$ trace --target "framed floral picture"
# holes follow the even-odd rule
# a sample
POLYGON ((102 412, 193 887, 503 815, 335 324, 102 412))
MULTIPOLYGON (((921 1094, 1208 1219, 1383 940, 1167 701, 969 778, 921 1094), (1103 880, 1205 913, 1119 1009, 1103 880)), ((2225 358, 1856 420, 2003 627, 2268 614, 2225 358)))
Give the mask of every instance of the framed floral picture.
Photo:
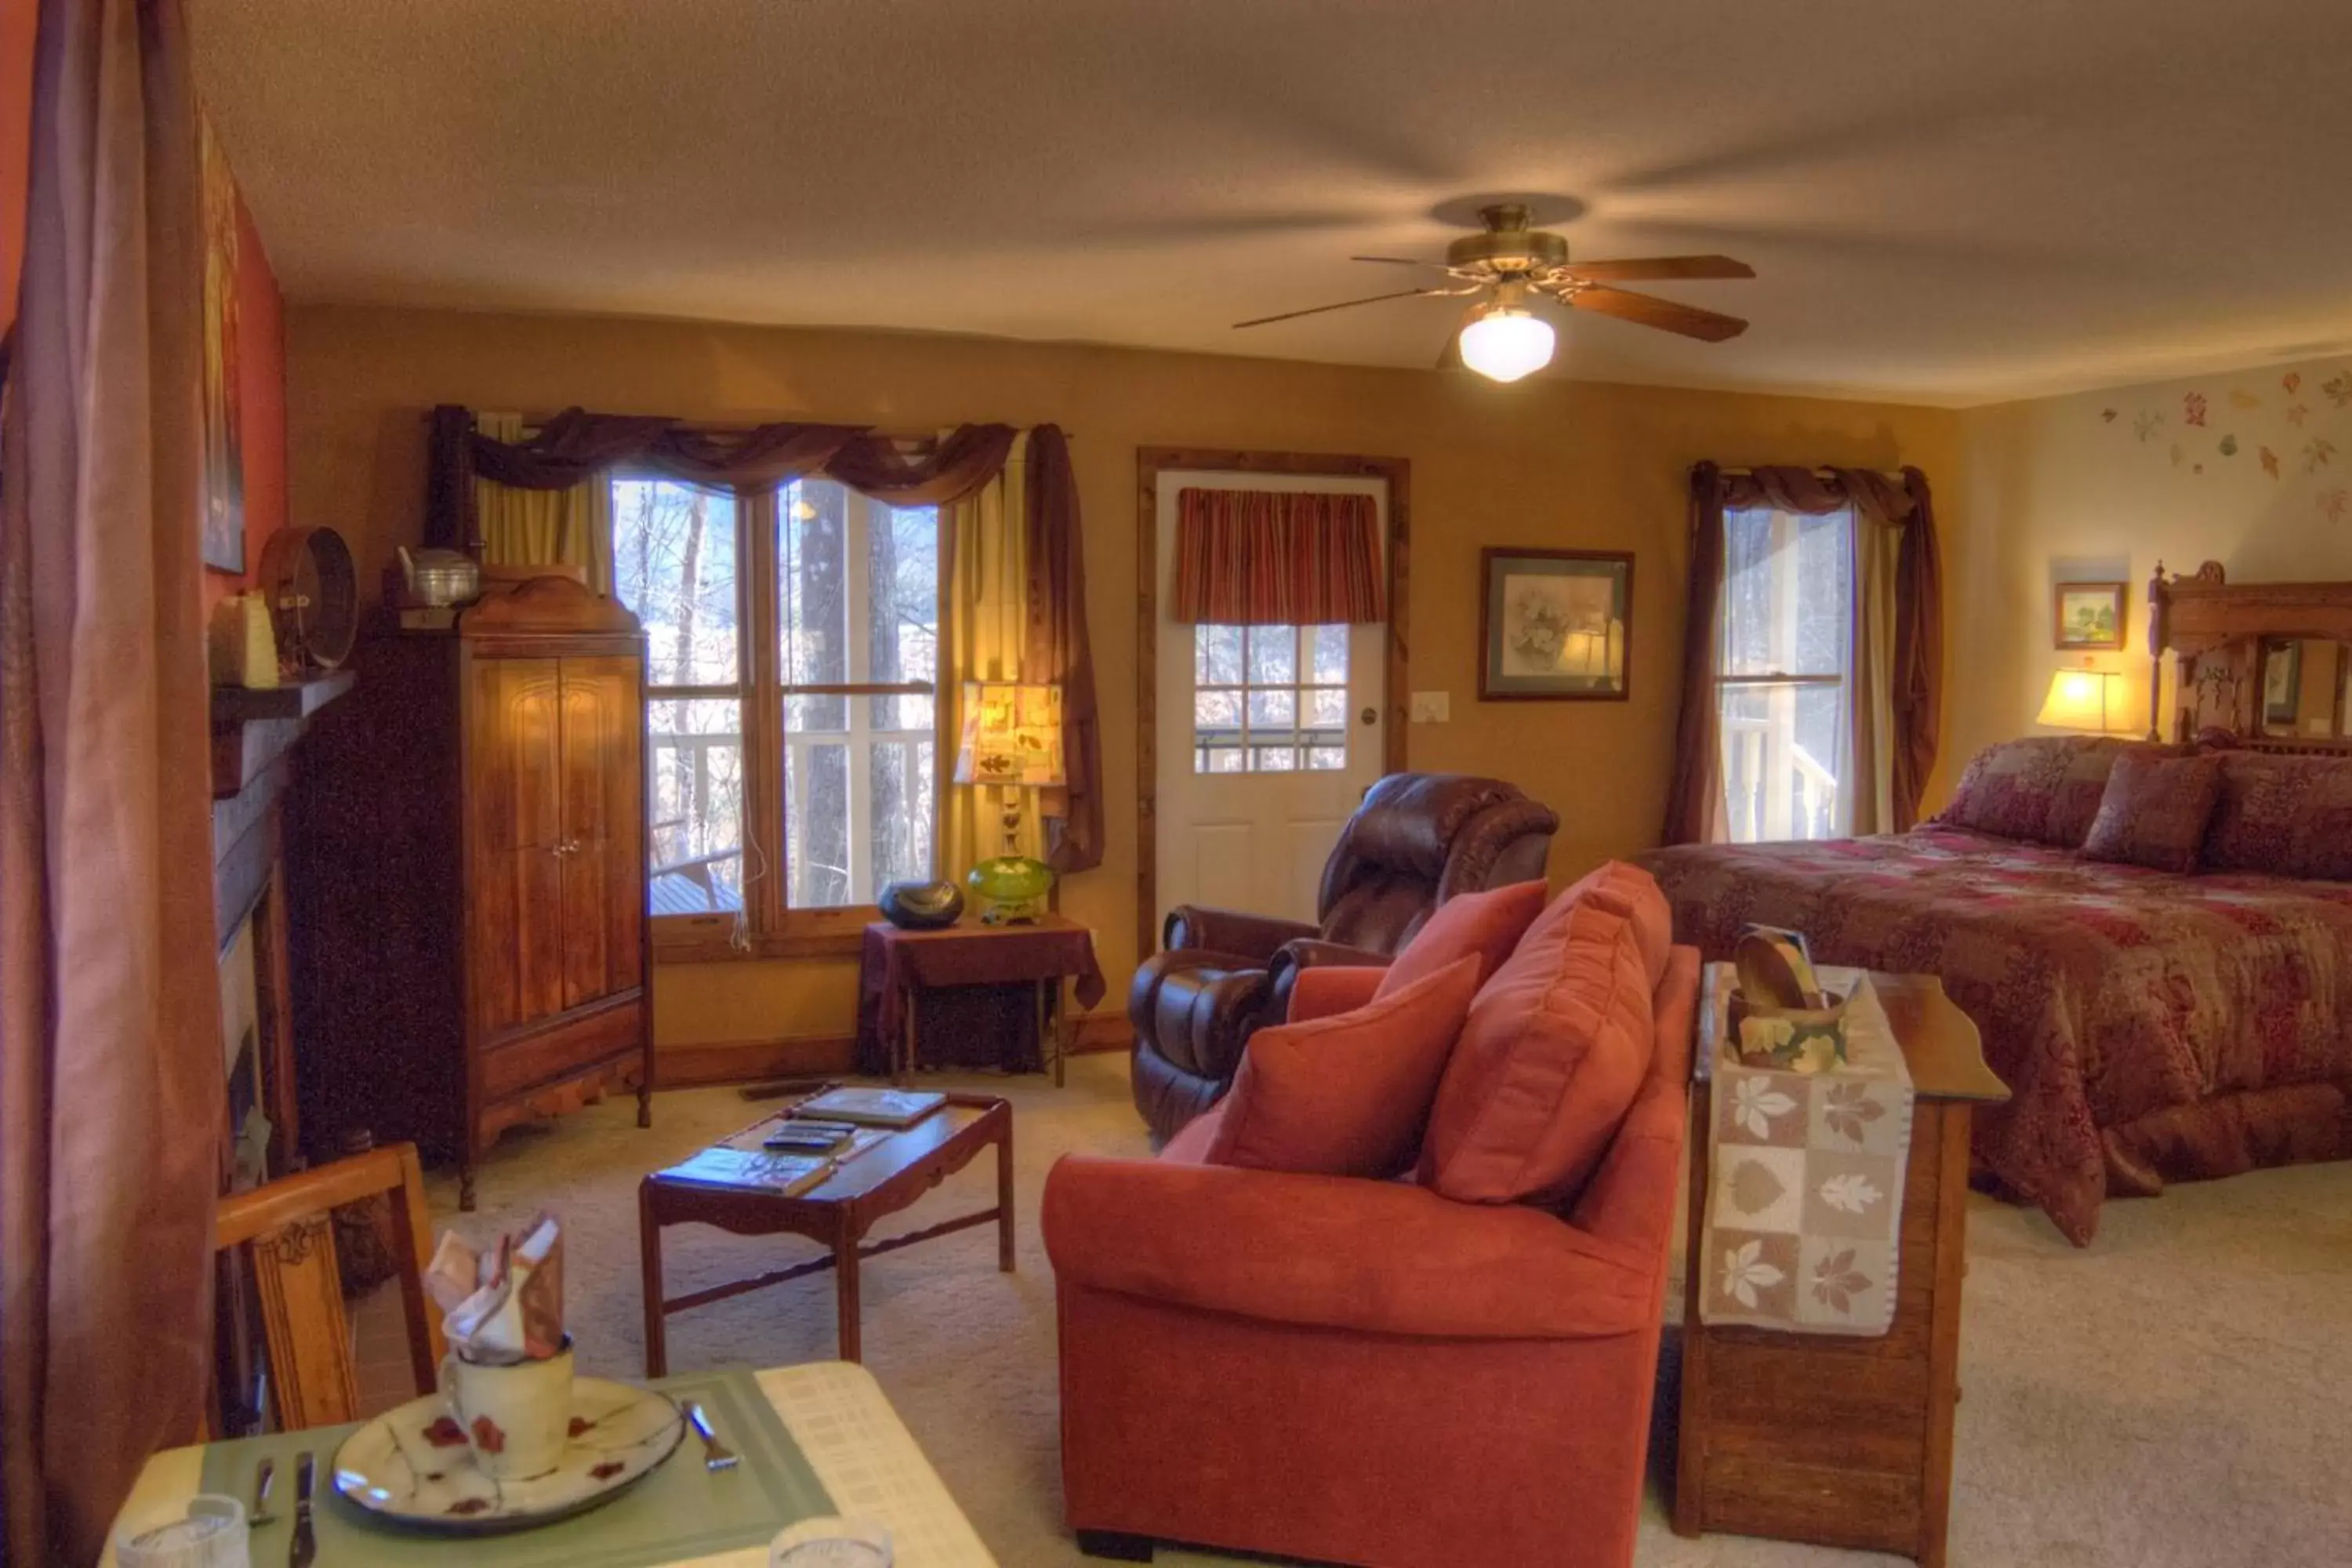
POLYGON ((2053 647, 2060 651, 2121 650, 2126 647, 2126 584, 2119 582, 2058 583, 2053 589, 2053 647))
POLYGON ((1503 548, 1482 551, 1483 601, 1480 611, 1480 700, 1623 700, 1628 697, 1633 556, 1631 552, 1503 548))

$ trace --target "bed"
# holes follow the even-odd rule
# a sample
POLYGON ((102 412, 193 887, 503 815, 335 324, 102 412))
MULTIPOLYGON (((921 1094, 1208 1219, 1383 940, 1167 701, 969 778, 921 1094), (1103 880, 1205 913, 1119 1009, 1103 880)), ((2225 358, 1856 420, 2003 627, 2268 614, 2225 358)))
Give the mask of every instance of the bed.
POLYGON ((2343 733, 2352 680, 2337 676, 2328 734, 2307 717, 2330 704, 2285 701, 2278 663, 2291 644, 2302 675, 2352 648, 2352 584, 2228 585, 2210 563, 2195 575, 2152 584, 2151 646, 2180 659, 2172 752, 2220 751, 2221 795, 2197 848, 2198 870, 2185 875, 2087 858, 2081 850, 2123 741, 2054 736, 1996 745, 1971 762, 1944 816, 1910 833, 1851 840, 1669 848, 1643 857, 1674 908, 1675 938, 1722 959, 1743 926, 1758 921, 1805 931, 1820 962, 1934 973, 1982 1031, 1988 1061, 2014 1091, 2011 1103, 1977 1118, 1973 1158, 1980 1181, 2042 1209, 2075 1245, 2092 1241, 2106 1195, 2154 1195, 2168 1180, 2220 1177, 2263 1166, 2352 1157, 2352 744, 2343 733))

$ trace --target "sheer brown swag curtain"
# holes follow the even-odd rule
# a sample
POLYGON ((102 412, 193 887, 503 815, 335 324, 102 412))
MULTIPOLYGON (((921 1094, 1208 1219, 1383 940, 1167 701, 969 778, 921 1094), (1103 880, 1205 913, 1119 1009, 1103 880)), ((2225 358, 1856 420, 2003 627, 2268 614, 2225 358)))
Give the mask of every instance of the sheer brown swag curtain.
MULTIPOLYGON (((433 409, 429 429, 427 542, 481 553, 475 479, 528 489, 564 489, 620 465, 688 483, 730 489, 772 487, 798 478, 824 477, 893 506, 945 506, 977 492, 1003 468, 1019 432, 1007 425, 965 425, 917 454, 866 426, 782 422, 740 431, 711 431, 667 417, 564 410, 525 441, 503 442, 479 433, 470 410, 446 405, 433 409)), ((1084 603, 1083 545, 1076 490, 1064 432, 1049 424, 1030 432, 1027 534, 1032 587, 1027 656, 1041 678, 1063 683, 1066 788, 1048 797, 1049 858, 1060 871, 1086 870, 1100 864, 1103 841, 1099 727, 1084 603)))
POLYGON ((1290 626, 1379 623, 1386 619, 1376 508, 1370 496, 1189 488, 1180 490, 1171 618, 1180 623, 1290 626))
MULTIPOLYGON (((1881 827, 1900 833, 1913 826, 1939 742, 1943 629, 1939 552, 1928 480, 1916 468, 1905 468, 1898 479, 1867 469, 1768 468, 1736 473, 1703 462, 1692 469, 1689 503, 1692 556, 1682 700, 1664 837, 1666 845, 1717 841, 1726 837, 1717 677, 1727 510, 1761 506, 1815 516, 1853 505, 1862 525, 1898 530, 1890 700, 1894 732, 1889 743, 1893 819, 1881 827)), ((1856 584, 1857 605, 1865 589, 1856 584)))
POLYGON ((0 439, 0 1502, 9 1565, 89 1563, 149 1451, 195 1436, 210 1352, 212 1220, 226 1127, 211 876, 205 658, 200 597, 202 226, 187 35, 173 0, 47 0, 37 19, 25 267, 0 439))

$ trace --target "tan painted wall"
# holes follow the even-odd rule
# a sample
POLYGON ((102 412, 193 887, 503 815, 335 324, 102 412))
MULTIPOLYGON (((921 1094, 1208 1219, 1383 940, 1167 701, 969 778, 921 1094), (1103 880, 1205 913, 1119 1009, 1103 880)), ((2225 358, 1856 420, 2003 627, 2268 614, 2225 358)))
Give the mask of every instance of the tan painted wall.
MULTIPOLYGON (((1556 879, 1654 842, 1671 756, 1686 559, 1684 476, 1694 460, 1922 466, 1955 518, 1959 418, 1951 411, 1552 381, 1502 389, 1475 377, 921 335, 793 331, 658 321, 472 315, 297 305, 288 310, 294 516, 343 530, 371 580, 395 543, 417 537, 423 510, 423 411, 436 401, 543 413, 568 404, 721 419, 807 417, 919 430, 969 420, 1060 423, 1071 432, 1082 500, 1111 810, 1106 866, 1065 888, 1065 909, 1095 927, 1115 1009, 1133 963, 1135 825, 1134 717, 1135 448, 1142 444, 1402 455, 1412 467, 1412 686, 1451 691, 1453 721, 1410 731, 1412 767, 1500 774, 1557 807, 1564 820, 1551 863, 1556 879), (1629 702, 1479 705, 1475 695, 1478 550, 1492 543, 1629 549, 1638 553, 1629 702)), ((711 966, 662 975, 656 1028, 665 1044, 848 1029, 851 965, 711 966)))
POLYGON ((2051 585, 2059 580, 2122 578, 2129 583, 2127 650, 2094 662, 2126 673, 2133 714, 2145 718, 2148 699, 2146 584, 2159 560, 2174 573, 2220 560, 2231 580, 2352 580, 2352 362, 2333 359, 2231 375, 2211 375, 1970 410, 1962 415, 1965 556, 1947 587, 1955 644, 1946 765, 1955 769, 1980 746, 2028 732, 2054 669, 2082 658, 2052 648, 2051 585))

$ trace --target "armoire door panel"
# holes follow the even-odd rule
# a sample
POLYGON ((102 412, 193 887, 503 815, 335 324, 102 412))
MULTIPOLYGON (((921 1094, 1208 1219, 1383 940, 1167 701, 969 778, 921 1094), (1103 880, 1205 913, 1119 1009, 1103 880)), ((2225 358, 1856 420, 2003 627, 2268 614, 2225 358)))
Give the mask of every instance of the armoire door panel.
POLYGON ((564 940, 564 1005, 574 1007, 639 982, 645 872, 639 842, 643 784, 640 737, 643 719, 638 665, 626 658, 573 658, 563 663, 563 850, 562 864, 564 940))
POLYGON ((561 664, 555 659, 499 658, 473 662, 467 739, 472 783, 466 796, 473 819, 474 860, 471 897, 476 996, 482 1026, 492 1033, 561 1011, 564 1005, 564 937, 562 902, 562 774, 561 664))

